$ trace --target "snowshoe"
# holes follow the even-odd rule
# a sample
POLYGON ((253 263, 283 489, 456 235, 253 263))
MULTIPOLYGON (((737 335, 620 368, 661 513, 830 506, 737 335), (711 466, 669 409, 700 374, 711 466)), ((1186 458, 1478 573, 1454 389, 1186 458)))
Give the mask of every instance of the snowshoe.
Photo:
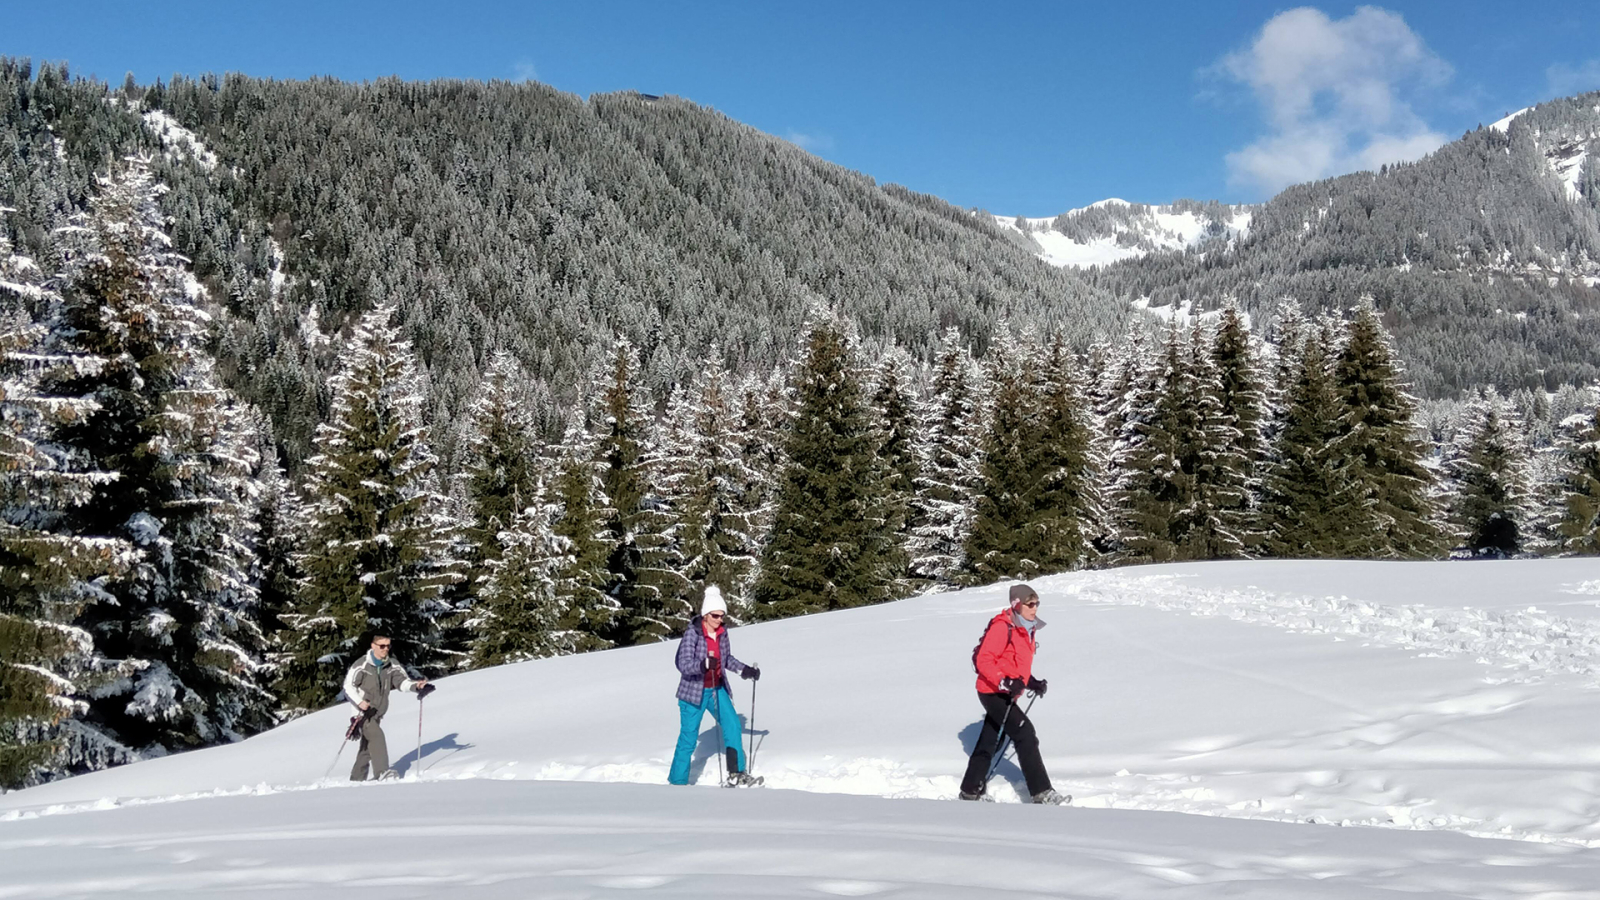
POLYGON ((1062 794, 1052 789, 1048 789, 1032 796, 1031 802, 1035 804, 1050 805, 1068 805, 1071 801, 1071 795, 1062 794))
POLYGON ((764 783, 764 778, 760 776, 752 776, 743 772, 735 772, 730 774, 724 784, 725 787, 733 788, 762 786, 764 783))
POLYGON ((379 781, 397 780, 401 778, 400 773, 391 768, 381 773, 378 777, 379 781))
POLYGON ((958 793, 958 799, 965 801, 995 802, 992 797, 983 792, 968 792, 963 790, 958 793))

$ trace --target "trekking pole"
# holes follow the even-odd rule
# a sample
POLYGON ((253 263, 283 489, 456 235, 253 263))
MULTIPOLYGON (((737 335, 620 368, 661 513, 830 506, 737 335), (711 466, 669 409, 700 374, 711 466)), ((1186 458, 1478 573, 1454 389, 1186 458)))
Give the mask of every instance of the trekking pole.
POLYGON ((339 759, 342 755, 343 748, 349 741, 349 726, 347 726, 347 730, 345 734, 341 736, 339 747, 334 759, 322 777, 322 780, 326 780, 337 765, 339 759))
POLYGON ((747 774, 753 775, 753 760, 756 747, 755 736, 756 680, 751 680, 752 695, 751 710, 749 720, 749 726, 750 736, 749 741, 750 749, 747 756, 746 767, 747 774))
POLYGON ((722 726, 722 722, 720 714, 720 694, 721 688, 720 684, 712 689, 714 707, 713 711, 719 739, 718 745, 715 754, 718 760, 719 776, 719 784, 726 784, 726 777, 723 773, 723 757, 726 744, 722 726))
MULTIPOLYGON (((1005 732, 1005 726, 1009 719, 1009 714, 1016 704, 1014 698, 1008 705, 1005 718, 1002 720, 1000 733, 997 737, 996 752, 985 780, 985 786, 996 772, 1000 763, 1003 759, 1006 749, 1005 743, 1007 736, 1005 732)), ((1030 694, 1029 702, 1021 714, 1025 720, 1033 703, 1037 699, 1037 695, 1030 694)))
POLYGON ((417 777, 420 781, 421 774, 420 761, 421 757, 422 741, 423 703, 426 696, 434 690, 432 684, 427 684, 417 692, 419 704, 417 748, 416 755, 417 777))

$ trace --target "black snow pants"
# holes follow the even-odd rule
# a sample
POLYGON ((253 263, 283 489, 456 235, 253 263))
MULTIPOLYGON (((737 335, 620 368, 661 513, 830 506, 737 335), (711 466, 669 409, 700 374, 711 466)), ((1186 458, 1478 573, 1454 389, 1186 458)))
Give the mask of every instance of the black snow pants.
POLYGON ((1026 781, 1029 794, 1034 795, 1053 788, 1040 755, 1038 738, 1031 722, 1006 694, 994 694, 979 692, 978 697, 985 710, 984 722, 961 785, 963 792, 980 793, 986 790, 986 777, 998 743, 1001 718, 1005 715, 1005 737, 1016 747, 1018 759, 1026 781))

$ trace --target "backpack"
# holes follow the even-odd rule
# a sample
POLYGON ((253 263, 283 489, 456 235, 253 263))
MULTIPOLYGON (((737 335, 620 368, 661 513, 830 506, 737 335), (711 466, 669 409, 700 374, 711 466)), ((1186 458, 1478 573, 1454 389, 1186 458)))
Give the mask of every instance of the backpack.
MULTIPOLYGON (((977 656, 981 648, 983 641, 986 637, 990 628, 996 623, 991 619, 991 623, 986 627, 979 640, 972 652, 972 665, 975 673, 981 674, 978 669, 976 661, 977 656)), ((1009 648, 1013 638, 1010 623, 1002 623, 1006 626, 1007 640, 1006 647, 1009 648)))

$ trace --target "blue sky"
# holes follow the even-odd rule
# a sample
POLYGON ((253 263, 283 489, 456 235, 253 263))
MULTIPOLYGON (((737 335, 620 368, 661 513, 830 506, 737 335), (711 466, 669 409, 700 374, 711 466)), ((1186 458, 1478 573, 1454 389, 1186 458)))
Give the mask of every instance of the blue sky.
POLYGON ((1291 6, 1275 3, 901 2, 701 3, 646 2, 352 3, 129 3, 81 0, 71 3, 8 3, 0 36, 0 54, 71 63, 73 71, 118 83, 130 71, 143 83, 176 73, 236 72, 273 77, 535 79, 580 95, 626 89, 686 97, 878 179, 1004 214, 1050 215, 1111 196, 1150 203, 1186 197, 1239 202, 1263 199, 1284 184, 1417 155, 1511 110, 1559 95, 1600 88, 1600 17, 1592 1, 1549 0, 1523 12, 1504 0, 1291 6))

